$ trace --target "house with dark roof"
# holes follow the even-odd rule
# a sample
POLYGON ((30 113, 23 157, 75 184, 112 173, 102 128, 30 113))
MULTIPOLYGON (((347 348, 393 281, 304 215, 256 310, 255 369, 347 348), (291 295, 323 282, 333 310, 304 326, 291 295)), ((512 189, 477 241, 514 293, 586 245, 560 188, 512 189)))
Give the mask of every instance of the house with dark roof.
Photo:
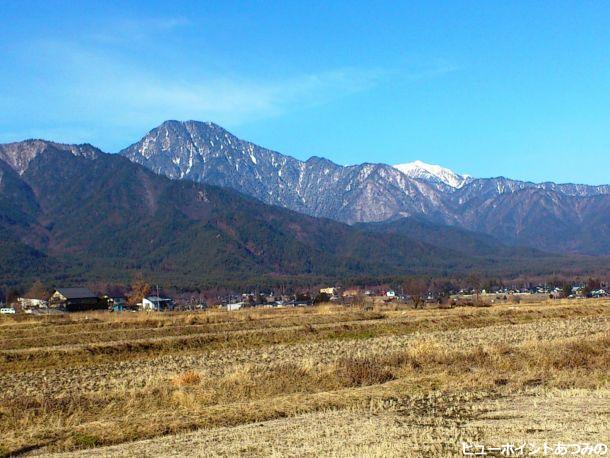
POLYGON ((100 300, 96 295, 87 288, 59 288, 54 291, 49 300, 49 306, 52 307, 64 309, 69 312, 103 309, 107 307, 105 301, 100 300))

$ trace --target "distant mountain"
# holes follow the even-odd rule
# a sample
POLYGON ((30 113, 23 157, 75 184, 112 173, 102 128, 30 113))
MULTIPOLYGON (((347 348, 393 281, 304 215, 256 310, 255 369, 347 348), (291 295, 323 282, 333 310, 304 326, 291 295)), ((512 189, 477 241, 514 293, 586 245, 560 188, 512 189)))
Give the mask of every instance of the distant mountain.
POLYGON ((602 194, 586 196, 572 195, 545 187, 533 186, 525 186, 510 192, 499 193, 488 198, 481 196, 474 197, 461 206, 460 224, 464 227, 490 234, 508 243, 523 244, 537 247, 543 250, 554 252, 571 252, 591 255, 610 254, 610 195, 602 194))
POLYGON ((549 251, 591 254, 610 254, 610 239, 605 236, 610 220, 610 186, 522 182, 505 178, 473 178, 418 161, 394 166, 382 164, 368 164, 341 166, 322 158, 313 157, 306 161, 301 161, 241 140, 213 123, 167 121, 120 153, 134 162, 144 165, 155 172, 176 179, 183 179, 233 188, 269 204, 277 205, 310 215, 325 217, 348 223, 387 221, 412 216, 422 217, 431 222, 455 226, 492 235, 503 243, 525 245, 549 251))
POLYGON ((394 167, 409 177, 419 179, 430 182, 442 183, 453 188, 460 188, 471 179, 468 175, 461 175, 456 173, 449 169, 436 165, 428 164, 418 160, 415 161, 408 163, 394 165, 394 167))
MULTIPOLYGON (((268 282, 292 281, 310 282, 316 279, 392 276, 421 273, 463 272, 472 267, 498 272, 509 267, 487 258, 494 255, 493 242, 484 256, 459 246, 434 245, 395 231, 373 232, 365 228, 354 227, 328 219, 316 218, 267 204, 227 189, 180 180, 171 180, 117 155, 106 154, 88 145, 63 145, 39 140, 0 146, 5 158, 0 164, 0 284, 22 284, 38 276, 55 283, 74 284, 87 280, 129 281, 131 272, 143 271, 159 281, 180 287, 197 287, 216 284, 256 284, 263 279, 268 282)), ((542 263, 529 258, 520 260, 524 269, 539 269, 542 263)), ((452 233, 457 229, 438 227, 436 231, 452 233)), ((504 255, 500 247, 495 256, 504 255)))

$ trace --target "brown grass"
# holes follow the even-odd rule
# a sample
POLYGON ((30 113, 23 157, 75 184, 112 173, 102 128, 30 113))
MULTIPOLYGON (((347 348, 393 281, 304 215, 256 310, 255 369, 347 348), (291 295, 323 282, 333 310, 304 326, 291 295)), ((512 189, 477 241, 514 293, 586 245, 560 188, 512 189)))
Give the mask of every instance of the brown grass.
MULTIPOLYGON (((46 331, 58 342, 75 330, 74 322, 81 323, 80 333, 90 332, 104 341, 64 347, 25 348, 3 352, 4 389, 0 397, 0 435, 5 455, 35 448, 41 451, 70 450, 115 444, 205 428, 231 427, 335 409, 363 412, 378 404, 385 406, 407 405, 422 412, 429 408, 421 399, 442 394, 442 401, 434 401, 436 412, 429 421, 440 415, 462 421, 473 418, 463 400, 476 399, 484 404, 505 396, 516 396, 534 390, 607 390, 610 361, 609 308, 605 302, 593 301, 576 305, 559 303, 446 310, 388 310, 369 312, 331 307, 297 310, 251 311, 241 314, 219 313, 155 317, 169 333, 161 340, 111 342, 111 335, 136 328, 150 332, 152 318, 94 321, 76 318, 52 324, 33 321, 15 323, 14 330, 3 321, 1 332, 14 338, 33 339, 32 333, 46 331), (184 337, 194 326, 197 331, 184 337)), ((458 436, 447 435, 445 447, 458 436)))
MULTIPOLYGON (((73 343, 73 326, 66 330, 64 322, 58 327, 61 331, 35 328, 34 333, 53 334, 59 332, 51 346, 40 346, 40 338, 29 338, 30 347, 0 350, 0 370, 17 371, 26 368, 45 368, 97 364, 119 359, 123 360, 183 352, 199 353, 219 349, 260 347, 280 343, 292 344, 302 342, 335 339, 364 339, 387 335, 403 335, 417 332, 485 327, 500 322, 515 324, 538 320, 544 318, 561 318, 572 316, 610 315, 609 308, 605 303, 592 303, 585 306, 570 304, 554 304, 543 309, 538 305, 519 307, 501 307, 482 310, 472 308, 448 310, 404 311, 379 313, 338 309, 336 317, 329 312, 337 307, 327 307, 319 313, 300 311, 313 309, 280 310, 280 319, 269 317, 269 310, 261 310, 262 317, 252 318, 255 312, 238 313, 239 319, 227 317, 223 322, 218 316, 219 312, 210 312, 215 323, 232 323, 230 328, 216 329, 202 328, 198 325, 184 326, 184 321, 189 319, 189 315, 167 316, 157 321, 159 328, 167 327, 166 334, 158 337, 149 337, 151 319, 137 320, 128 314, 128 324, 148 324, 144 329, 139 329, 137 335, 123 340, 125 323, 118 321, 118 329, 111 328, 100 338, 95 333, 81 343, 73 343), (243 328, 233 328, 236 323, 243 328)), ((83 329, 87 324, 81 324, 78 329, 83 329)), ((206 320, 204 313, 199 319, 206 320)), ((109 322, 102 322, 106 327, 109 322)))
POLYGON ((180 387, 195 385, 199 384, 202 380, 201 375, 194 371, 186 371, 174 377, 172 381, 175 386, 180 387))
POLYGON ((174 435, 77 453, 83 457, 146 456, 330 456, 353 457, 419 456, 424 457, 462 456, 460 447, 461 441, 497 445, 525 440, 529 443, 585 442, 596 443, 608 434, 607 405, 610 401, 610 391, 565 390, 560 393, 536 390, 526 394, 515 394, 491 400, 479 393, 453 395, 445 393, 412 396, 374 401, 366 405, 340 410, 329 410, 276 419, 260 423, 200 430, 187 434, 174 435))

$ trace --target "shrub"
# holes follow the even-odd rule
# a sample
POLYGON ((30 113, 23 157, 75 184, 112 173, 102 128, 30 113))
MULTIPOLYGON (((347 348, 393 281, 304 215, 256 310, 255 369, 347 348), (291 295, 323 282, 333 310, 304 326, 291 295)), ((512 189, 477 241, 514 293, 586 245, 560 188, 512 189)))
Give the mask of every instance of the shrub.
POLYGON ((194 371, 187 371, 177 375, 173 380, 174 385, 180 387, 186 386, 190 386, 198 384, 201 382, 201 375, 194 371))
POLYGON ((369 359, 364 359, 344 358, 338 361, 337 373, 343 379, 346 386, 356 387, 361 386, 367 386, 377 384, 381 384, 395 379, 394 374, 377 359, 373 358, 369 359))
POLYGON ((76 433, 74 436, 74 441, 77 446, 84 448, 93 448, 99 446, 102 442, 95 436, 83 433, 76 433))

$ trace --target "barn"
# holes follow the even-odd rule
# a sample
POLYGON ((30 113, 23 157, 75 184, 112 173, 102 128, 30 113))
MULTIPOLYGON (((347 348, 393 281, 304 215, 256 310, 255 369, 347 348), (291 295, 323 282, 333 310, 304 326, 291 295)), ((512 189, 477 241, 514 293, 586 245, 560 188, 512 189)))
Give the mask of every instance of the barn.
POLYGON ((101 300, 92 292, 87 288, 59 288, 54 291, 49 300, 49 304, 51 307, 62 308, 69 312, 103 309, 107 308, 106 302, 101 300))

